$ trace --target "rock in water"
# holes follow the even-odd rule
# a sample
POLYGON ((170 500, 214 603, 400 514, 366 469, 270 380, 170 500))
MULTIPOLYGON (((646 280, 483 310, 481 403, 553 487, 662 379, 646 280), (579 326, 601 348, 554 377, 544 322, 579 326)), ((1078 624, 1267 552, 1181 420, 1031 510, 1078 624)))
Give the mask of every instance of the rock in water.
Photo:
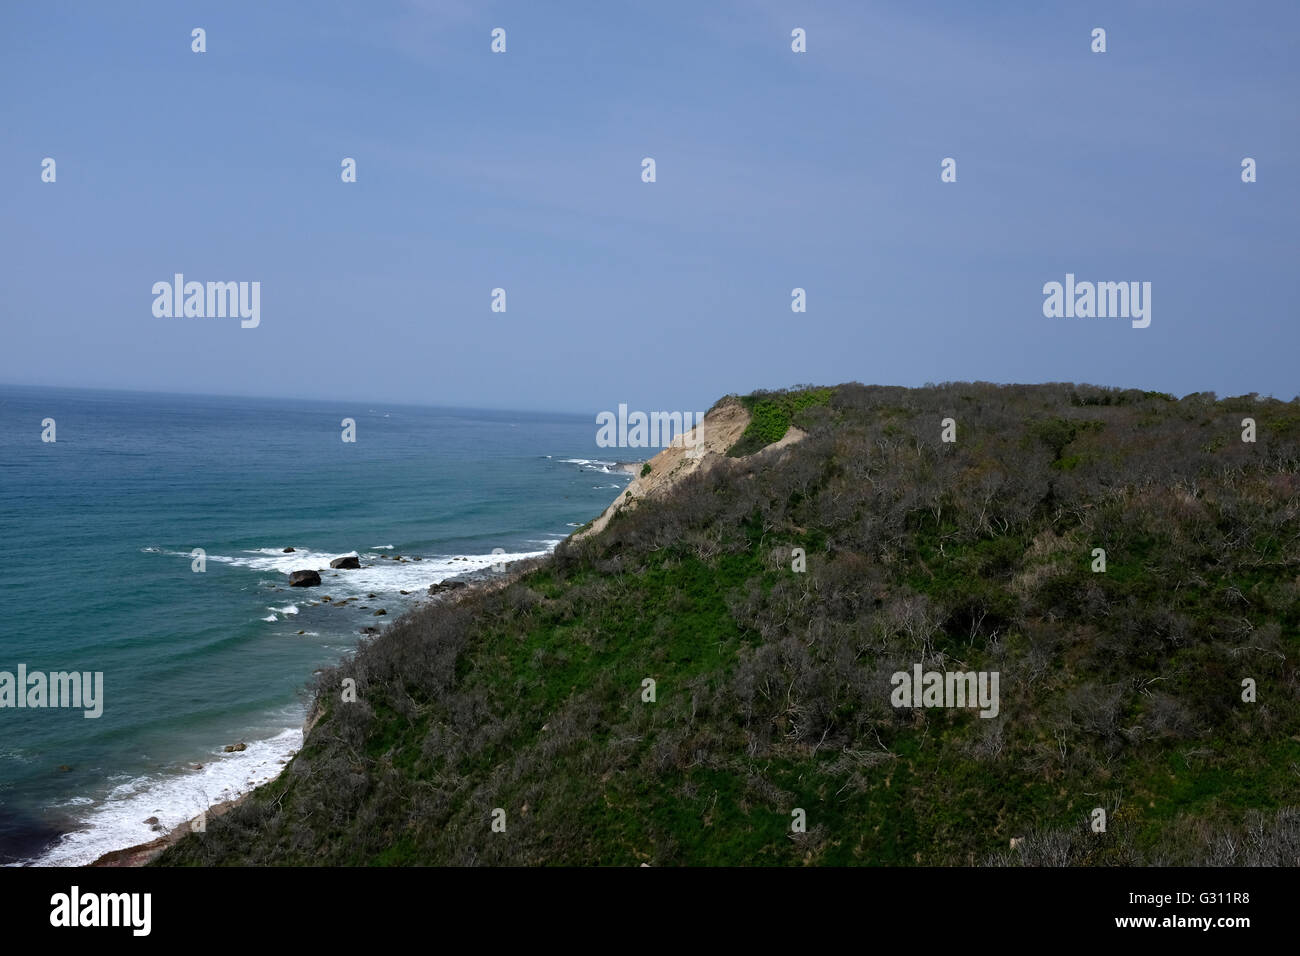
POLYGON ((314 570, 299 570, 291 573, 289 583, 293 587, 305 587, 318 586, 322 583, 319 573, 314 570))
POLYGON ((330 562, 330 567, 334 569, 360 569, 359 557, 355 556, 347 556, 334 559, 330 562))
POLYGON ((292 547, 285 547, 282 551, 282 553, 294 553, 295 549, 292 547))

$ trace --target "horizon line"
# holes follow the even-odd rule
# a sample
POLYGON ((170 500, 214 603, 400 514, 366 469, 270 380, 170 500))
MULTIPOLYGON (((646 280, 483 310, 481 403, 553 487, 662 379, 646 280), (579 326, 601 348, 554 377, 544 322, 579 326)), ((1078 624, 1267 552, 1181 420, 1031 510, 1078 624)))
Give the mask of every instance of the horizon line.
MULTIPOLYGON (((533 415, 543 414, 579 417, 599 416, 603 410, 527 409, 506 406, 441 404, 391 400, 384 398, 341 398, 294 395, 242 394, 195 391, 171 391, 154 388, 137 388, 35 384, 0 381, 0 389, 41 389, 135 395, 172 396, 176 397, 324 403, 330 402, 373 403, 405 408, 456 411, 471 411, 533 415)), ((1037 387, 1056 385, 1118 390, 1159 391, 1180 401, 1192 395, 1211 393, 1218 401, 1255 395, 1260 401, 1275 401, 1285 404, 1300 401, 1300 392, 1290 398, 1279 397, 1271 393, 1248 392, 1241 395, 1221 395, 1214 389, 1199 389, 1180 396, 1170 392, 1130 385, 1110 385, 1086 382, 995 382, 973 379, 906 385, 846 381, 831 385, 800 385, 784 386, 785 391, 809 387, 832 388, 853 384, 865 387, 900 388, 914 390, 932 389, 948 385, 992 385, 998 387, 1037 387)), ((711 405, 729 396, 783 390, 760 386, 750 389, 749 393, 727 392, 719 396, 711 405)))
POLYGON ((0 381, 0 389, 43 389, 82 392, 98 392, 128 395, 145 395, 171 397, 326 403, 330 402, 383 404, 387 406, 436 410, 514 413, 528 415, 546 414, 585 417, 594 413, 586 411, 574 411, 562 409, 525 409, 501 406, 462 405, 397 401, 381 398, 344 397, 340 398, 295 395, 245 394, 192 391, 174 391, 155 388, 133 388, 98 386, 79 386, 35 384, 0 381))

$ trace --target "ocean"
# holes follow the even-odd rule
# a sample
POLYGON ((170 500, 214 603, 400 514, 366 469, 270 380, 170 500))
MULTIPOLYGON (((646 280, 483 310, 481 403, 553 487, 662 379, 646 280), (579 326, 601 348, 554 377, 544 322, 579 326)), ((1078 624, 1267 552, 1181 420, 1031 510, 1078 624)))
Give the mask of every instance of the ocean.
POLYGON ((103 672, 102 716, 87 718, 84 709, 0 707, 0 864, 82 865, 111 850, 151 840, 205 808, 275 776, 300 744, 307 685, 316 670, 349 652, 365 627, 383 627, 443 579, 523 556, 545 554, 573 530, 600 513, 630 479, 597 444, 593 416, 414 407, 366 402, 251 399, 0 386, 0 672, 103 672), (322 587, 288 588, 288 571, 321 568, 322 587), (329 571, 330 558, 359 554, 362 570, 329 571), (343 442, 343 418, 354 419, 356 442, 343 442), (194 549, 202 549, 206 568, 195 571, 194 549), (41 440, 52 418, 55 442, 41 440))

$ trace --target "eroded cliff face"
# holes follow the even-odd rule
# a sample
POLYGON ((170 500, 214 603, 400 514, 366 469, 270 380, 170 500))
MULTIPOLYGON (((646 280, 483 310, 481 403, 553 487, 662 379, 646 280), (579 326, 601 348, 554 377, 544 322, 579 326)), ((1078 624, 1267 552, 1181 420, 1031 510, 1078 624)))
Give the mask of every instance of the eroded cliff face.
MULTIPOLYGON (((619 510, 636 506, 640 500, 663 495, 689 475, 716 467, 725 467, 748 460, 727 458, 726 451, 738 441, 750 423, 750 413, 739 401, 731 400, 720 404, 707 414, 702 423, 649 460, 651 472, 644 476, 637 475, 632 481, 591 525, 574 534, 573 538, 582 538, 599 533, 619 510)), ((792 425, 781 440, 756 453, 760 455, 800 440, 805 434, 792 425)))

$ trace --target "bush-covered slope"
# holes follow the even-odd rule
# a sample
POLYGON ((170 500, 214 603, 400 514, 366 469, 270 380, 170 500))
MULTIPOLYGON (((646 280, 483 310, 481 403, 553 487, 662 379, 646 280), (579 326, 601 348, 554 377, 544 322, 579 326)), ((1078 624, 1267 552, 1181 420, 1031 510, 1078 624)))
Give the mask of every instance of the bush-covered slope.
POLYGON ((1165 395, 1079 386, 958 384, 917 389, 840 385, 822 403, 764 397, 809 434, 801 443, 692 474, 668 497, 618 515, 600 535, 569 543, 507 587, 406 616, 319 680, 321 717, 283 776, 161 857, 161 864, 673 864, 1300 863, 1300 713, 1300 402, 1165 395), (889 675, 924 668, 999 672, 1000 713, 988 720, 971 710, 894 708, 889 675), (1256 420, 1258 441, 1241 441, 1243 417, 1256 420), (357 680, 357 702, 341 702, 344 678, 357 680), (1108 812, 1104 834, 1088 828, 1096 807, 1108 812), (941 442, 942 419, 955 419, 956 442, 941 442), (806 832, 791 832, 794 810, 806 812, 806 832), (1093 571, 1095 548, 1106 550, 1106 571, 1093 571), (1243 701, 1244 679, 1255 681, 1257 700, 1243 701), (796 547, 806 551, 806 571, 794 571, 796 547), (493 829, 495 809, 504 810, 504 833, 493 829))

